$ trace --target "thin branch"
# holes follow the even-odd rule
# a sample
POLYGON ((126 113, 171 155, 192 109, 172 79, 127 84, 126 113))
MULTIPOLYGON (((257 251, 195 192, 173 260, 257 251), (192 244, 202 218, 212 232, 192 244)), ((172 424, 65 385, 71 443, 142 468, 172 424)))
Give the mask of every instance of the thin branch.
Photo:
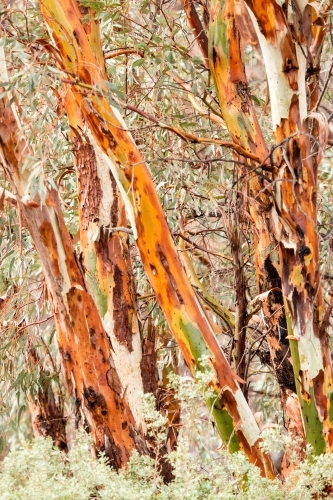
POLYGON ((53 319, 53 315, 45 319, 38 322, 36 322, 30 323, 17 330, 16 335, 18 335, 27 328, 34 326, 36 326, 44 323, 50 320, 51 319, 53 319))
POLYGON ((14 205, 18 205, 17 204, 16 196, 7 190, 1 187, 0 188, 0 206, 1 204, 1 200, 7 201, 10 203, 14 205))
MULTIPOLYGON (((151 121, 156 124, 161 128, 171 131, 184 140, 192 143, 201 144, 212 144, 233 149, 239 154, 256 162, 261 163, 260 159, 257 155, 250 152, 241 146, 233 142, 218 139, 201 137, 188 133, 177 128, 166 124, 158 119, 134 106, 125 103, 114 95, 113 94, 113 99, 121 106, 125 109, 130 110, 151 121)), ((84 88, 103 95, 104 93, 92 86, 79 81, 77 79, 73 80, 69 79, 61 79, 62 82, 83 87, 84 88)), ((271 168, 267 165, 265 165, 264 169, 271 171, 271 168)))
POLYGON ((120 49, 115 49, 108 52, 106 52, 104 56, 105 60, 111 59, 122 55, 126 55, 133 54, 138 55, 143 58, 144 56, 144 52, 143 50, 127 48, 124 48, 120 49))
POLYGON ((120 226, 121 227, 108 228, 106 229, 110 232, 123 232, 129 234, 133 234, 133 233, 132 229, 126 227, 120 226))
POLYGON ((228 147, 235 150, 235 151, 243 156, 259 163, 261 163, 260 158, 256 155, 247 151, 241 146, 233 142, 229 141, 211 138, 200 137, 190 133, 188 133, 175 127, 167 125, 159 120, 153 116, 139 109, 134 106, 123 103, 120 104, 126 109, 128 109, 155 123, 160 127, 164 129, 168 130, 174 133, 183 139, 188 141, 192 143, 203 144, 213 144, 218 145, 224 147, 228 147))
POLYGON ((227 128, 223 119, 224 118, 217 113, 213 108, 209 102, 205 99, 202 100, 209 108, 212 112, 210 113, 201 106, 200 105, 195 97, 189 84, 183 81, 181 78, 170 71, 167 71, 167 74, 173 78, 176 83, 177 83, 187 92, 188 98, 196 111, 197 111, 204 117, 219 125, 226 130, 227 128))
POLYGON ((214 256, 217 257, 233 262, 233 259, 228 257, 211 251, 195 243, 181 233, 173 233, 174 236, 178 236, 196 248, 204 252, 214 256))
POLYGON ((320 95, 315 109, 318 110, 318 108, 323 98, 327 88, 332 74, 333 68, 333 59, 332 59, 327 77, 324 84, 323 88, 320 95))

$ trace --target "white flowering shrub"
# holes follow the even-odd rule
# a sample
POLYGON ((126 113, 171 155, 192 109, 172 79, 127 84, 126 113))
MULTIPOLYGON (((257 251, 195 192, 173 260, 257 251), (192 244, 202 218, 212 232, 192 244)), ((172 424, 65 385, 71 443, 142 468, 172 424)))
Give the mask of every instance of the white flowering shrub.
MULTIPOLYGON (((177 450, 171 453, 169 457, 174 471, 174 480, 166 485, 160 475, 158 461, 134 452, 127 468, 118 473, 109 466, 104 456, 94 460, 90 452, 91 445, 89 436, 80 432, 69 454, 65 455, 54 447, 50 439, 39 438, 29 442, 23 442, 20 448, 11 452, 0 466, 0 500, 7 500, 274 500, 307 500, 327 498, 328 486, 333 484, 333 453, 313 458, 311 456, 299 465, 284 484, 279 479, 271 480, 261 477, 258 468, 250 464, 242 453, 230 455, 225 449, 213 450, 212 444, 216 438, 212 432, 208 414, 203 412, 203 401, 206 395, 198 394, 197 387, 190 378, 179 379, 173 378, 172 385, 178 389, 178 396, 182 404, 183 424, 179 438, 177 450), (193 435, 198 438, 193 441, 193 435)), ((154 398, 145 394, 143 404, 148 431, 156 440, 159 447, 165 437, 165 419, 154 409, 154 398)), ((288 446, 293 445, 274 429, 267 432, 266 445, 268 449, 282 446, 281 442, 288 446)))

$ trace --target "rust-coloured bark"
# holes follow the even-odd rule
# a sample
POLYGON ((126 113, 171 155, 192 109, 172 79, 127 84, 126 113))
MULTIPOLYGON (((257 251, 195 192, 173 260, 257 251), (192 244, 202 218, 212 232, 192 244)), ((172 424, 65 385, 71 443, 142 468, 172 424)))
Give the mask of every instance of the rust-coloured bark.
MULTIPOLYGON (((256 154, 263 163, 268 161, 268 151, 247 87, 247 82, 241 48, 241 40, 235 13, 235 0, 227 0, 223 3, 217 0, 211 3, 211 15, 209 55, 211 68, 223 116, 233 140, 249 151, 256 154)), ((287 390, 295 391, 293 372, 288 353, 289 349, 282 294, 278 289, 281 289, 280 267, 277 249, 278 244, 272 230, 270 216, 272 201, 269 195, 271 191, 269 186, 265 189, 266 183, 262 177, 254 172, 248 175, 248 191, 246 195, 248 203, 248 208, 254 222, 254 242, 257 285, 259 294, 274 289, 262 306, 269 332, 267 338, 270 349, 271 362, 278 382, 283 392, 287 390)), ((253 169, 255 164, 249 162, 249 168, 253 169)), ((242 169, 241 175, 246 175, 246 170, 242 169)))
MULTIPOLYGON (((66 420, 64 414, 63 396, 59 393, 57 399, 50 384, 44 391, 40 389, 37 395, 30 396, 28 400, 28 404, 31 416, 33 432, 34 436, 51 437, 55 445, 61 450, 68 452, 66 433, 66 420)), ((28 362, 35 368, 40 367, 40 375, 42 379, 45 374, 38 355, 35 349, 31 346, 28 347, 28 362)))
MULTIPOLYGON (((333 422, 332 413, 333 387, 331 357, 328 345, 327 331, 319 331, 323 315, 323 303, 319 269, 319 245, 317 223, 317 169, 321 154, 318 148, 314 150, 311 146, 307 116, 306 63, 305 56, 309 47, 303 44, 302 51, 298 44, 303 42, 300 33, 301 29, 296 30, 296 40, 288 22, 283 8, 273 0, 263 6, 262 2, 255 0, 247 2, 256 27, 268 73, 271 102, 273 125, 277 147, 275 156, 277 168, 274 177, 274 195, 275 203, 272 213, 275 233, 279 243, 280 260, 282 268, 282 288, 286 310, 289 337, 297 390, 302 412, 306 438, 317 454, 333 450, 333 422)), ((298 2, 299 7, 306 21, 306 9, 310 7, 298 2)), ((315 29, 320 39, 320 30, 315 29)), ((317 39, 317 48, 322 45, 317 39)), ((311 132, 319 133, 318 129, 311 132)))
MULTIPOLYGON (((80 110, 69 88, 64 102, 70 124, 77 169, 80 224, 80 245, 86 269, 88 283, 102 319, 107 333, 112 341, 113 357, 121 383, 121 394, 132 411, 136 427, 142 430, 145 426, 141 413, 141 394, 149 392, 155 395, 159 409, 164 412, 164 404, 159 404, 159 385, 157 365, 157 354, 155 344, 155 331, 149 317, 147 335, 141 340, 136 306, 134 281, 126 233, 112 230, 115 228, 126 227, 127 223, 124 206, 115 181, 108 167, 103 161, 94 145, 90 142, 87 134, 82 133, 85 127, 80 110)), ((166 458, 169 438, 159 451, 158 459, 161 466, 161 473, 165 482, 170 482, 173 476, 170 462, 166 458)), ((156 444, 153 439, 147 436, 147 449, 152 457, 156 458, 156 444)))
POLYGON ((102 158, 90 133, 86 128, 81 112, 69 87, 64 103, 70 125, 76 163, 78 187, 80 237, 80 246, 86 271, 88 285, 97 307, 107 334, 112 344, 115 367, 122 382, 121 394, 126 400, 132 412, 137 428, 144 429, 145 425, 142 418, 140 395, 145 392, 143 377, 148 376, 147 368, 142 362, 142 350, 140 332, 136 306, 135 287, 128 245, 128 235, 116 228, 126 228, 127 222, 124 205, 121 198, 114 178, 108 166, 102 158))
POLYGON ((1 159, 10 178, 28 228, 41 262, 48 290, 52 303, 57 332, 58 343, 65 377, 69 391, 74 390, 78 403, 82 408, 91 430, 97 449, 107 451, 111 462, 117 469, 126 463, 133 449, 145 450, 144 441, 139 438, 130 409, 124 405, 121 395, 121 384, 112 359, 111 347, 94 302, 88 291, 74 252, 70 235, 65 225, 57 193, 53 189, 47 193, 46 205, 41 205, 39 200, 29 200, 26 191, 28 172, 21 172, 21 166, 30 149, 23 136, 18 136, 18 120, 14 104, 8 107, 8 98, 1 98, 0 131, 1 159))
POLYGON ((188 20, 188 22, 192 30, 194 36, 198 44, 204 59, 205 64, 208 68, 209 64, 208 59, 208 39, 205 31, 193 2, 193 0, 181 0, 182 4, 188 20))
POLYGON ((191 370, 195 373, 197 369, 205 370, 201 360, 206 354, 212 375, 211 387, 216 393, 217 397, 210 403, 220 431, 233 450, 242 448, 252 462, 257 464, 265 475, 273 476, 270 460, 260 449, 260 439, 257 425, 237 383, 237 377, 230 368, 181 265, 154 186, 147 168, 126 127, 119 114, 102 94, 106 89, 103 82, 107 76, 95 56, 101 51, 100 41, 96 33, 98 28, 90 12, 90 23, 74 0, 48 0, 41 2, 42 13, 51 30, 61 58, 63 68, 79 80, 73 80, 72 89, 84 117, 97 143, 117 180, 118 186, 126 203, 126 207, 144 266, 165 316, 191 370), (93 90, 97 84, 101 90, 97 95, 93 90), (96 35, 93 40, 91 33, 96 35))

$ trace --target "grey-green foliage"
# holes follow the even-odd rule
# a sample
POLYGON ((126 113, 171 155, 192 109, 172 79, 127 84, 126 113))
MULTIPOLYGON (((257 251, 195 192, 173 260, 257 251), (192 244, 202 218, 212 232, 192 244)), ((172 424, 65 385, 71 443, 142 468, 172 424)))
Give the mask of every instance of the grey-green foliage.
POLYGON ((200 460, 191 453, 188 438, 182 438, 177 449, 171 456, 175 478, 170 484, 164 485, 160 477, 156 477, 155 465, 152 459, 134 453, 127 469, 118 473, 109 467, 104 457, 96 461, 89 452, 89 438, 85 435, 79 435, 73 448, 67 457, 52 445, 51 439, 38 438, 31 442, 25 441, 19 449, 10 453, 1 466, 0 479, 0 499, 5 500, 87 500, 91 499, 110 500, 234 500, 250 500, 257 499, 264 500, 295 499, 310 500, 317 494, 317 498, 325 498, 323 491, 325 487, 333 482, 333 454, 324 455, 303 463, 300 467, 284 485, 277 479, 273 481, 260 477, 259 469, 249 463, 241 453, 230 455, 223 450, 217 456, 200 460))
MULTIPOLYGON (((284 484, 279 479, 271 480, 260 477, 259 469, 247 461, 243 454, 239 453, 231 455, 225 450, 213 451, 206 446, 206 453, 198 453, 199 446, 193 446, 192 436, 201 437, 201 448, 205 447, 211 436, 209 414, 202 413, 204 396, 187 376, 172 382, 173 386, 177 388, 183 411, 183 424, 177 450, 168 455, 174 470, 174 480, 166 486, 159 474, 158 462, 134 452, 127 468, 119 473, 109 467, 105 458, 94 459, 90 452, 90 438, 85 434, 79 433, 71 450, 67 456, 54 447, 51 440, 39 438, 30 442, 25 440, 19 449, 10 453, 0 467, 0 496, 1 500, 178 500, 296 500, 300 499, 305 500, 325 498, 324 488, 333 483, 333 455, 329 454, 307 460, 301 464, 284 484)), ((144 402, 145 413, 148 429, 158 440, 163 438, 165 427, 165 421, 154 409, 154 401, 151 395, 146 395, 144 402)), ((269 436, 265 443, 271 450, 278 436, 275 429, 269 436)))

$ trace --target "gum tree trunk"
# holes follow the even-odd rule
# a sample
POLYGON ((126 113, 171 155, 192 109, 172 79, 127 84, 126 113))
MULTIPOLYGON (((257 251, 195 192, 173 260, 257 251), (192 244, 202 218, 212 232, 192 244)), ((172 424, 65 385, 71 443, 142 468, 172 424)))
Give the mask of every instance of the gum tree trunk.
POLYGON ((61 64, 72 84, 72 91, 104 159, 115 178, 123 199, 144 267, 173 334, 192 372, 207 371, 207 362, 211 376, 210 387, 216 394, 209 402, 220 433, 232 452, 242 448, 251 461, 259 466, 264 474, 273 476, 270 458, 261 452, 259 430, 254 418, 238 385, 237 375, 232 372, 181 265, 154 186, 148 170, 119 113, 103 95, 107 92, 104 65, 99 64, 99 55, 102 50, 97 26, 91 12, 87 23, 87 12, 73 0, 47 0, 40 3, 43 16, 50 29, 61 58, 61 64))
POLYGON ((294 2, 294 23, 297 28, 292 33, 284 9, 274 1, 267 2, 264 9, 262 2, 248 1, 249 12, 256 28, 267 72, 271 104, 273 127, 276 145, 274 179, 274 206, 272 210, 273 225, 279 244, 279 251, 282 270, 282 285, 296 386, 302 413, 307 442, 311 444, 316 455, 333 449, 333 388, 331 356, 328 344, 328 336, 323 319, 323 303, 319 267, 319 244, 317 222, 317 170, 325 143, 323 131, 323 118, 317 115, 308 118, 306 79, 307 61, 305 56, 311 53, 311 59, 317 63, 314 73, 318 72, 319 57, 323 39, 323 22, 326 12, 319 12, 307 2, 294 2), (310 119, 315 122, 310 135, 310 119), (318 141, 312 141, 316 135, 318 141), (270 16, 266 15, 268 8, 270 16))
POLYGON ((241 35, 236 18, 236 8, 238 3, 234 0, 213 0, 210 4, 209 49, 208 51, 210 66, 223 117, 233 140, 247 151, 256 154, 259 160, 259 164, 244 158, 238 158, 249 166, 240 170, 240 176, 247 179, 247 191, 244 197, 244 203, 248 208, 254 223, 254 243, 257 284, 259 295, 271 290, 262 305, 269 332, 267 338, 270 349, 271 364, 282 392, 282 401, 287 415, 289 406, 285 404, 289 394, 296 391, 290 356, 286 320, 283 308, 283 299, 281 289, 281 274, 277 243, 272 230, 270 216, 272 202, 269 184, 272 168, 269 162, 269 153, 248 90, 241 44, 241 35))
POLYGON ((64 102, 71 130, 77 173, 80 234, 80 249, 82 253, 87 283, 95 302, 105 330, 111 342, 115 367, 121 383, 121 396, 126 399, 138 427, 145 428, 141 412, 141 394, 145 393, 143 378, 154 378, 155 374, 146 366, 142 366, 142 353, 141 338, 136 306, 135 287, 128 246, 127 221, 124 206, 115 181, 108 166, 95 143, 94 139, 86 128, 82 115, 70 88, 68 88, 64 102), (123 231, 117 229, 122 227, 123 231))
MULTIPOLYGON (((32 200, 29 195, 28 184, 29 168, 22 169, 25 159, 29 156, 30 148, 24 137, 15 104, 9 105, 9 98, 5 97, 1 99, 0 129, 1 160, 11 181, 22 214, 41 262, 46 283, 52 304, 64 374, 69 392, 75 392, 77 406, 82 410, 89 425, 98 451, 105 450, 116 469, 126 464, 133 450, 147 451, 141 429, 135 427, 135 420, 128 404, 121 398, 122 388, 115 366, 111 345, 94 302, 87 288, 81 268, 77 260, 70 235, 65 225, 60 205, 58 194, 53 190, 47 192, 45 203, 38 199, 32 200)), ((5 57, 2 52, 1 57, 1 75, 4 81, 8 81, 4 65, 5 57)))

